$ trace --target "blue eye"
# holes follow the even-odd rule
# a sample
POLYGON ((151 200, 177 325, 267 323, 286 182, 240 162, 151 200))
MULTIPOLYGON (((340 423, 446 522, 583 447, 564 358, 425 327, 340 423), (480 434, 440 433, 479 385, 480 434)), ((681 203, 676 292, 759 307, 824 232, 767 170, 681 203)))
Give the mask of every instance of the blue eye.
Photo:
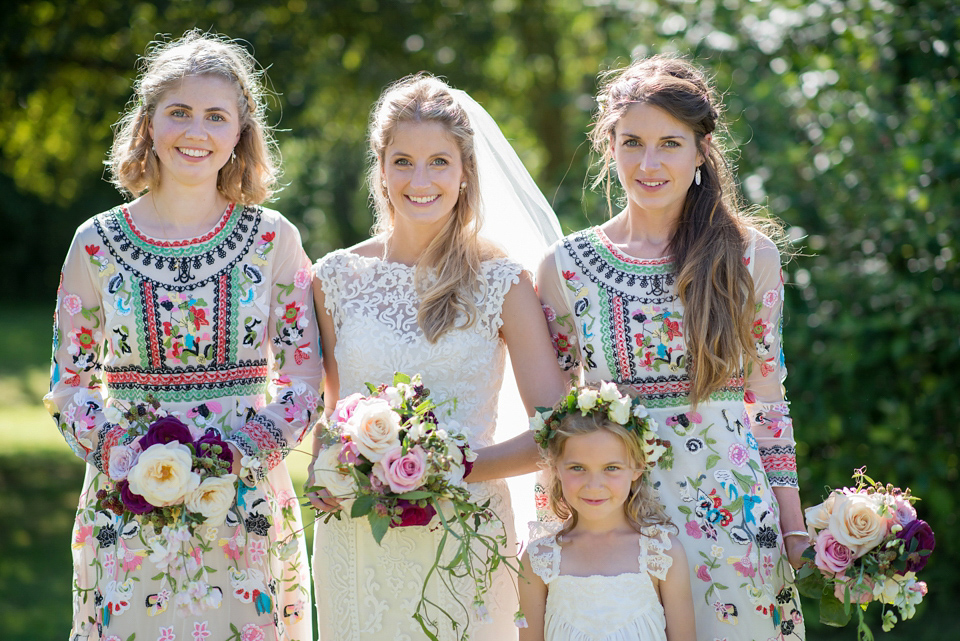
POLYGON ((670 147, 679 147, 680 143, 676 141, 667 141, 665 142, 665 146, 670 147))
POLYGON ((174 117, 183 117, 187 115, 186 111, 178 108, 178 109, 171 110, 170 115, 174 117))
POLYGON ((447 165, 448 163, 445 159, 441 158, 438 158, 434 159, 433 164, 438 165, 447 165))
POLYGON ((628 139, 622 144, 626 147, 636 147, 640 145, 640 141, 639 141, 635 139, 628 139))
POLYGON ((218 122, 222 122, 226 120, 223 115, 214 113, 216 114, 211 114, 210 118, 215 121, 218 122))
POLYGON ((395 166, 396 165, 408 165, 410 164, 408 160, 404 158, 399 158, 394 161, 395 166))

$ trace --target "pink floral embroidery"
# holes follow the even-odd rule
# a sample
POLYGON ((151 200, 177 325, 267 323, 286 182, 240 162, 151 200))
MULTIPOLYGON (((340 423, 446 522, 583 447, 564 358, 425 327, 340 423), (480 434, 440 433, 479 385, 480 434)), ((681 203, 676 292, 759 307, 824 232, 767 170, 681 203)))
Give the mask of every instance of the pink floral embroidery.
POLYGON ((744 448, 740 443, 734 443, 729 448, 728 453, 728 457, 732 464, 738 467, 740 467, 747 464, 749 460, 749 454, 746 448, 744 448))
POLYGON ((694 521, 687 521, 685 525, 686 534, 692 538, 699 540, 702 536, 702 532, 700 526, 694 521))
POLYGON ((305 267, 298 270, 294 278, 294 284, 297 289, 305 289, 311 285, 312 281, 312 273, 311 269, 305 267))
POLYGON ((261 561, 267 551, 267 547, 265 541, 261 539, 253 539, 248 545, 248 555, 251 564, 258 565, 261 561))
POLYGON ((194 623, 194 630, 192 634, 194 641, 200 641, 209 637, 212 633, 208 629, 208 622, 204 621, 203 623, 194 623))
POLYGON ((711 582, 712 580, 709 570, 706 565, 698 565, 696 568, 696 574, 697 578, 705 582, 711 582))
POLYGON ((259 627, 252 623, 247 623, 241 630, 241 641, 264 641, 265 637, 263 630, 259 627))
POLYGON ((778 292, 775 290, 769 290, 764 294, 763 299, 763 303, 765 307, 771 307, 778 302, 780 297, 778 292))
POLYGON ((157 639, 157 641, 175 641, 176 635, 173 630, 173 627, 160 627, 160 634, 157 639))
POLYGON ((82 311, 82 302, 79 296, 71 294, 63 297, 63 308, 69 315, 76 315, 82 311))

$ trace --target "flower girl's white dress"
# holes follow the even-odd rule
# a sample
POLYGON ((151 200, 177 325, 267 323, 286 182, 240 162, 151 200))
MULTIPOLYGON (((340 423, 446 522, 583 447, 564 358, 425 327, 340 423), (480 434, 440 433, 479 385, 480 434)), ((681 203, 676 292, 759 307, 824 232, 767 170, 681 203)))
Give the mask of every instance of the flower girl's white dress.
POLYGON ((545 641, 666 641, 665 615, 650 575, 664 581, 673 559, 665 552, 671 547, 668 532, 656 526, 644 527, 639 539, 638 565, 635 571, 612 576, 576 576, 561 574, 561 545, 556 541, 560 523, 540 523, 533 526, 537 532, 532 533, 529 554, 532 569, 548 587, 545 617, 545 641))

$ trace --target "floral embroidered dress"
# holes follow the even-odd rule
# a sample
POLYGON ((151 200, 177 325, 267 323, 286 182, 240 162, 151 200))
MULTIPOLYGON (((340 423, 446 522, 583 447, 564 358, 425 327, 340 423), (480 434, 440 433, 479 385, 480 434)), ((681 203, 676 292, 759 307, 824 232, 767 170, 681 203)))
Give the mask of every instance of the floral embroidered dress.
POLYGON ((637 567, 613 576, 576 576, 562 573, 561 546, 557 539, 560 522, 533 525, 529 553, 531 569, 548 585, 544 630, 545 641, 666 641, 666 621, 664 611, 650 575, 665 581, 673 559, 665 552, 672 547, 668 532, 656 526, 645 527, 638 536, 639 550, 637 567))
POLYGON ((793 431, 782 384, 786 371, 781 349, 782 283, 779 254, 773 242, 755 232, 743 259, 753 275, 757 304, 753 331, 761 364, 732 379, 694 410, 690 404, 682 304, 675 291, 675 270, 670 257, 652 260, 631 257, 618 250, 598 226, 563 238, 548 259, 556 266, 537 284, 563 367, 579 369, 585 382, 611 380, 634 386, 661 427, 660 435, 672 443, 672 453, 654 467, 650 477, 672 521, 677 525, 690 564, 699 638, 749 641, 804 638, 802 611, 780 531, 778 505, 771 487, 798 487, 793 431))
MULTIPOLYGON (((505 258, 484 262, 479 277, 482 290, 476 296, 478 318, 475 326, 446 332, 434 343, 427 342, 417 322, 419 299, 414 286, 414 267, 338 250, 320 260, 315 268, 336 333, 335 354, 340 381, 340 398, 353 393, 368 394, 365 383, 390 383, 396 371, 411 375, 419 373, 433 400, 447 403, 438 410, 441 420, 456 420, 465 430, 474 449, 492 444, 494 439, 498 394, 505 363, 505 345, 499 335, 503 299, 522 271, 519 265, 505 258)), ((426 573, 434 562, 440 534, 428 526, 390 529, 379 546, 374 540, 367 519, 352 519, 347 516, 316 525, 313 561, 320 641, 369 641, 426 639, 413 616, 426 573)), ((518 636, 513 617, 518 607, 516 588, 502 567, 485 598, 487 613, 473 611, 471 587, 458 585, 469 614, 470 640, 504 641, 518 636)), ((468 485, 476 500, 491 499, 490 507, 507 526, 508 543, 504 555, 516 554, 513 515, 506 483, 502 480, 468 485)), ((467 615, 434 576, 428 598, 464 623, 467 615)), ((449 623, 441 621, 439 638, 444 641, 454 638, 449 623)))
POLYGON ((63 269, 57 303, 51 389, 44 400, 71 449, 88 463, 73 532, 74 578, 74 621, 70 639, 126 641, 136 634, 137 641, 312 640, 307 559, 296 497, 283 458, 302 439, 314 419, 322 373, 311 291, 312 272, 295 227, 274 210, 230 205, 212 231, 199 238, 172 241, 153 239, 138 230, 125 207, 118 207, 90 219, 78 229, 63 269), (109 487, 111 447, 128 441, 126 427, 109 422, 106 407, 126 408, 151 396, 200 434, 212 429, 239 448, 251 465, 222 526, 201 525, 193 536, 167 529, 158 534, 137 519, 124 523, 110 511, 95 509, 97 491, 109 487))

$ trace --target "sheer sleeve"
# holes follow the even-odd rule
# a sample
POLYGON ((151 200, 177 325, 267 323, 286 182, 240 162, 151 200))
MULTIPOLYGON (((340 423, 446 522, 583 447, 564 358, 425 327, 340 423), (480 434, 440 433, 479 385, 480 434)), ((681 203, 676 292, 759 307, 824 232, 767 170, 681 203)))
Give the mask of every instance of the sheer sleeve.
POLYGON ((228 437, 246 456, 260 463, 245 480, 249 483, 258 480, 279 463, 302 439, 312 425, 320 401, 319 388, 322 381, 321 353, 312 292, 312 266, 302 247, 299 232, 288 220, 274 213, 278 220, 273 238, 266 234, 261 239, 274 244, 269 255, 261 249, 257 252, 264 261, 274 260, 269 326, 270 378, 268 389, 271 401, 241 427, 228 437))
POLYGON ((578 334, 572 302, 577 290, 577 275, 573 272, 564 272, 559 260, 559 253, 563 251, 563 240, 552 247, 543 260, 538 270, 536 287, 546 318, 559 363, 562 369, 569 372, 572 377, 579 377, 580 367, 580 355, 578 334))
POLYGON ((779 253, 773 242, 763 234, 756 233, 752 251, 746 257, 754 279, 756 303, 752 332, 755 340, 759 364, 750 361, 747 366, 745 399, 753 433, 757 440, 763 465, 772 487, 798 487, 794 434, 783 382, 787 375, 782 345, 783 300, 784 287, 779 253))
POLYGON ((50 389, 44 398, 44 404, 55 420, 65 440, 77 456, 104 471, 103 453, 110 443, 116 445, 122 441, 125 430, 109 422, 104 415, 104 399, 101 386, 103 361, 106 348, 101 280, 108 280, 115 267, 107 258, 90 220, 78 229, 68 252, 61 274, 54 317, 53 346, 50 389))

